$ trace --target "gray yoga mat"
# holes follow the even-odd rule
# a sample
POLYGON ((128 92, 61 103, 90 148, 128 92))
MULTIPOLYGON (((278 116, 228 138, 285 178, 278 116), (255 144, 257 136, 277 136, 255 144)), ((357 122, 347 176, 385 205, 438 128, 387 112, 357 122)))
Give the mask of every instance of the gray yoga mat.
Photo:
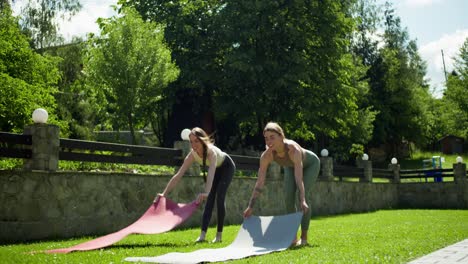
POLYGON ((302 216, 301 212, 291 214, 278 216, 252 216, 244 220, 236 238, 231 244, 224 248, 212 249, 203 249, 185 253, 180 253, 176 252, 154 257, 127 257, 124 261, 137 262, 170 263, 189 263, 214 262, 245 258, 251 256, 267 254, 272 252, 285 250, 290 246, 295 237, 301 221, 302 216))

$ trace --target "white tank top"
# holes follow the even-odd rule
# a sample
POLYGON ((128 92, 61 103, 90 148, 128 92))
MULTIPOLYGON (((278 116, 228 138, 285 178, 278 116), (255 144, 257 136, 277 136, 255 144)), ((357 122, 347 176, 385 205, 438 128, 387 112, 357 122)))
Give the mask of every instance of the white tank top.
MULTIPOLYGON (((219 167, 223 163, 225 158, 227 154, 220 149, 214 145, 210 144, 209 146, 208 144, 208 148, 215 152, 217 156, 217 162, 216 167, 219 167)), ((203 163, 203 159, 197 153, 197 152, 192 150, 193 155, 196 162, 202 165, 203 163)), ((206 161, 206 165, 208 166, 210 165, 209 160, 207 157, 206 161)))

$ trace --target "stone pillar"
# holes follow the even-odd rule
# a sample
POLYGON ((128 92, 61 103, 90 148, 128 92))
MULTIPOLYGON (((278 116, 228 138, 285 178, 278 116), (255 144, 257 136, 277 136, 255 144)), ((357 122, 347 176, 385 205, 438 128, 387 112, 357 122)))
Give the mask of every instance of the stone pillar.
POLYGON ((400 165, 398 164, 389 164, 387 169, 393 172, 393 183, 400 183, 400 165))
POLYGON ((457 184, 465 184, 467 181, 466 176, 467 178, 466 171, 466 163, 454 163, 453 166, 454 175, 454 179, 457 184))
POLYGON ((23 166, 23 170, 32 170, 55 171, 58 169, 59 150, 60 141, 59 134, 59 127, 55 125, 45 124, 41 124, 37 123, 32 125, 26 126, 23 132, 24 135, 32 135, 32 155, 31 159, 25 159, 23 166))
POLYGON ((321 173, 321 179, 325 181, 334 181, 333 168, 333 158, 331 157, 325 156, 327 157, 320 157, 321 173))
POLYGON ((366 183, 372 182, 372 161, 368 160, 362 160, 361 163, 363 170, 364 175, 362 176, 364 177, 360 178, 360 182, 368 182, 366 183))
MULTIPOLYGON (((191 150, 191 146, 189 141, 175 141, 174 144, 174 148, 182 150, 182 159, 186 159, 185 158, 191 150)), ((200 176, 201 174, 201 166, 196 162, 194 162, 191 167, 190 167, 186 173, 187 175, 192 176, 200 176)), ((176 168, 177 171, 180 168, 176 168)))
POLYGON ((363 168, 363 161, 365 160, 362 160, 362 157, 356 157, 355 162, 357 168, 363 168))

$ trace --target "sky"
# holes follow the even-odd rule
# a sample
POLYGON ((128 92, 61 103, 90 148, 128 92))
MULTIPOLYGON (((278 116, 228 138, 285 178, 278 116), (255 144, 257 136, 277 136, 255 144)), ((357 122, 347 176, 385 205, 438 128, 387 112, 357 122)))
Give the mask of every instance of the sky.
MULTIPOLYGON (((397 14, 400 18, 402 27, 407 29, 411 40, 416 40, 419 50, 420 55, 427 64, 427 80, 428 78, 434 97, 441 97, 443 92, 445 80, 442 53, 443 49, 446 70, 449 74, 453 69, 453 58, 458 52, 465 39, 468 38, 468 0, 388 0, 393 6, 397 14)), ((78 36, 85 37, 88 32, 99 33, 99 29, 95 21, 100 17, 109 17, 115 14, 111 6, 116 4, 118 0, 80 0, 84 8, 69 21, 65 21, 60 24, 60 31, 66 40, 70 40, 73 36, 78 36)), ((16 1, 14 8, 15 13, 18 13, 22 4, 27 1, 16 1)), ((382 4, 387 0, 375 0, 382 4)))
MULTIPOLYGON (((445 81, 444 69, 442 55, 443 50, 446 72, 449 73, 453 71, 453 59, 459 52, 460 48, 465 40, 468 36, 468 0, 389 0, 395 9, 396 13, 400 18, 402 27, 406 28, 409 34, 410 39, 417 41, 419 53, 423 59, 427 64, 427 73, 426 77, 430 80, 431 87, 435 89, 433 93, 434 97, 441 97, 443 92, 445 81)), ((378 0, 379 3, 384 3, 386 0, 378 0)))

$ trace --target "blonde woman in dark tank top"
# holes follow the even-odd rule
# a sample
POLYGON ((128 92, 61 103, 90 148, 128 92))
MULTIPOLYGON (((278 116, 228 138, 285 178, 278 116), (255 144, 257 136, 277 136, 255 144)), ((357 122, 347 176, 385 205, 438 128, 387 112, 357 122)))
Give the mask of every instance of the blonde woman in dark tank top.
POLYGON ((252 214, 254 205, 258 197, 262 192, 265 182, 267 169, 270 163, 274 161, 284 168, 284 187, 286 211, 291 214, 296 211, 295 203, 298 192, 301 209, 304 213, 301 223, 301 236, 300 240, 296 239, 291 242, 295 245, 307 245, 308 232, 311 216, 311 211, 309 207, 310 201, 309 191, 318 177, 320 166, 320 161, 316 154, 309 150, 304 149, 297 143, 292 140, 286 138, 282 129, 277 123, 269 122, 265 127, 263 132, 267 149, 261 155, 257 181, 248 206, 243 213, 244 217, 248 217, 252 214))

